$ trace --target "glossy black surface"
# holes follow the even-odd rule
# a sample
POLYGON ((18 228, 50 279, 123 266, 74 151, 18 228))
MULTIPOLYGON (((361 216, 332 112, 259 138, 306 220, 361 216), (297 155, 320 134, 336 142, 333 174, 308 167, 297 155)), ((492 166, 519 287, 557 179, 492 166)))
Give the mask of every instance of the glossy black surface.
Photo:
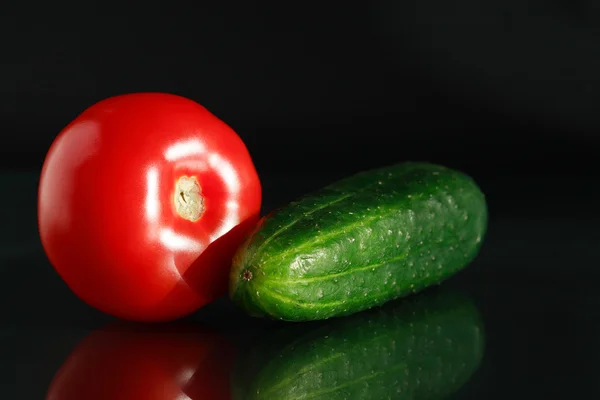
MULTIPOLYGON (((596 240, 598 215, 594 210, 600 199, 593 180, 563 176, 498 176, 493 179, 479 180, 483 190, 488 196, 491 216, 488 234, 479 258, 467 269, 444 284, 443 288, 450 289, 468 297, 480 314, 485 341, 481 363, 473 374, 452 397, 457 399, 554 398, 597 398, 600 394, 597 383, 599 349, 596 345, 600 322, 596 240)), ((0 203, 1 230, 0 265, 2 272, 0 300, 0 397, 9 399, 41 399, 45 397, 54 376, 81 341, 93 332, 102 332, 113 319, 90 308, 73 295, 47 262, 37 236, 35 209, 38 171, 14 172, 0 172, 0 187, 4 188, 0 203)), ((291 325, 247 318, 226 299, 221 299, 186 319, 183 323, 200 332, 211 331, 230 341, 235 350, 235 363, 250 363, 250 371, 255 374, 264 367, 265 358, 252 369, 253 359, 248 355, 255 346, 280 336, 274 333, 284 327, 294 337, 314 328, 329 329, 317 324, 291 325)), ((264 177, 265 211, 286 202, 306 191, 315 189, 336 178, 335 174, 312 176, 270 175, 264 177)), ((198 360, 194 381, 204 387, 201 364, 222 359, 214 354, 198 360)), ((233 392, 243 387, 238 374, 229 383, 233 392)), ((140 328, 141 335, 167 328, 148 325, 140 328)), ((105 370, 98 370, 95 380, 110 379, 105 370)), ((176 331, 168 339, 178 343, 181 334, 176 331)), ((364 363, 369 360, 349 357, 351 363, 364 363)), ((211 375, 206 379, 214 384, 225 385, 211 375)), ((429 385, 425 378, 420 380, 420 385, 429 385)), ((155 356, 148 351, 149 360, 155 356)))

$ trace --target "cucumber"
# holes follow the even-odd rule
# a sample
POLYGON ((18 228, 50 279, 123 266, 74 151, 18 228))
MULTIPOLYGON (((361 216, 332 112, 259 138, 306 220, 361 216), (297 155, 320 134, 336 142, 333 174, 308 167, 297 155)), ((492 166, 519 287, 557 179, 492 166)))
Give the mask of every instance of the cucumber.
POLYGON ((478 254, 487 226, 487 208, 484 195, 472 178, 458 171, 434 164, 409 162, 360 173, 332 184, 267 215, 235 254, 231 271, 229 292, 233 301, 252 316, 265 316, 286 321, 303 321, 324 319, 352 314, 418 291, 447 279, 471 262, 478 254))
POLYGON ((276 399, 280 400, 303 399, 347 399, 443 399, 458 391, 471 377, 478 368, 483 358, 485 343, 483 324, 475 306, 469 298, 457 292, 428 291, 419 295, 391 303, 381 308, 342 319, 333 319, 314 329, 303 329, 308 324, 294 324, 273 335, 266 335, 238 357, 234 365, 232 377, 232 398, 242 400, 276 399))

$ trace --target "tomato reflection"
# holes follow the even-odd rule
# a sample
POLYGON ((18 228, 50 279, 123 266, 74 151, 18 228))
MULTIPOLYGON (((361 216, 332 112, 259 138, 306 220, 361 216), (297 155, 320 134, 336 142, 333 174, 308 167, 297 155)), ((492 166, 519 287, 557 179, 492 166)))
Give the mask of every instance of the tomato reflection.
POLYGON ((50 385, 46 400, 184 400, 209 399, 213 400, 230 399, 229 378, 235 350, 228 340, 219 334, 195 327, 183 326, 146 326, 122 322, 117 322, 94 332, 78 344, 58 371, 50 385))

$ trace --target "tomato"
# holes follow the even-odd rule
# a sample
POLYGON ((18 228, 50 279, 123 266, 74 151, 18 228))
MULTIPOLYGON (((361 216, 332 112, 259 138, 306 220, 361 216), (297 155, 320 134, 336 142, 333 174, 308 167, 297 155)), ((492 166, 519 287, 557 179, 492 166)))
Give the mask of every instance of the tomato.
POLYGON ((261 186, 254 164, 244 143, 232 129, 196 102, 176 95, 157 93, 137 93, 112 97, 92 105, 61 131, 50 147, 41 172, 38 197, 38 222, 41 241, 51 264, 76 295, 93 307, 120 318, 141 321, 163 321, 185 316, 226 293, 229 269, 233 253, 257 221, 261 204, 261 186))
POLYGON ((93 332, 77 345, 55 375, 47 391, 47 400, 155 400, 201 399, 222 400, 230 400, 230 376, 235 354, 234 346, 225 338, 215 333, 195 329, 187 327, 171 328, 167 330, 155 329, 149 330, 137 327, 127 326, 120 323, 93 332))

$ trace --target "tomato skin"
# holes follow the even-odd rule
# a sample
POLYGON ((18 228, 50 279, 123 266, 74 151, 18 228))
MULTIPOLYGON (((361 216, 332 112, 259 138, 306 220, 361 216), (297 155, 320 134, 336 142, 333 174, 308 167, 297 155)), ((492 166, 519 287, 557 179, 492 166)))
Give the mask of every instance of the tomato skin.
POLYGON ((166 321, 186 315, 226 293, 232 254, 258 220, 261 203, 261 184, 245 144, 232 129, 200 105, 180 96, 161 93, 137 93, 112 97, 92 105, 61 131, 49 149, 41 173, 38 196, 38 225, 42 244, 52 265, 75 294, 95 308, 120 318, 142 321, 166 321), (181 177, 193 178, 200 188, 204 211, 195 222, 180 215, 176 205, 177 184, 181 177))
POLYGON ((120 321, 93 332, 82 340, 72 351, 55 375, 47 391, 46 400, 107 400, 156 400, 199 399, 230 400, 230 375, 235 355, 235 348, 227 339, 216 333, 191 327, 145 328, 130 326, 120 321))

